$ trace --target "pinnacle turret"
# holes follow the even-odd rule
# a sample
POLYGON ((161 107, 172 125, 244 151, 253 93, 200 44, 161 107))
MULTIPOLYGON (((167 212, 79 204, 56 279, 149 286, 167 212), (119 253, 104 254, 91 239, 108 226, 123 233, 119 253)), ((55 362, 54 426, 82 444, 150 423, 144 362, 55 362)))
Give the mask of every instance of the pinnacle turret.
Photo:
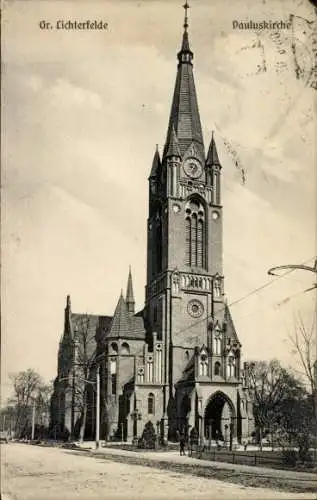
POLYGON ((166 157, 176 156, 181 158, 181 154, 178 141, 176 132, 173 124, 172 126, 171 133, 167 143, 168 149, 167 147, 166 157))
POLYGON ((158 149, 158 145, 156 145, 156 150, 153 158, 151 171, 150 174, 150 178, 154 178, 158 176, 159 176, 160 171, 161 167, 161 162, 160 155, 158 149))
POLYGON ((133 289, 132 276, 131 272, 131 268, 130 266, 129 270, 127 286, 126 299, 126 303, 128 311, 130 314, 134 314, 135 312, 135 302, 133 289))
POLYGON ((66 338, 71 339, 73 336, 72 320, 71 303, 70 295, 67 295, 64 319, 64 333, 63 337, 66 338))
POLYGON ((214 134, 212 131, 212 136, 208 151, 206 162, 206 165, 213 166, 211 165, 216 165, 220 166, 221 165, 219 159, 215 142, 214 138, 214 134))

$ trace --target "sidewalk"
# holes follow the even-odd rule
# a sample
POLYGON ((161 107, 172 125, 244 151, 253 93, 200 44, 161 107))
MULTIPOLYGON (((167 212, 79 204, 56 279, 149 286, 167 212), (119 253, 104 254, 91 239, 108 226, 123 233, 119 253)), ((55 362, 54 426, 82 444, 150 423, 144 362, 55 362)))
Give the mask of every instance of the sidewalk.
POLYGON ((284 479, 292 481, 303 481, 315 484, 317 489, 317 475, 313 473, 265 468, 266 467, 261 467, 230 463, 209 461, 187 456, 180 456, 178 451, 168 451, 163 453, 151 452, 137 452, 119 449, 115 449, 114 447, 105 447, 107 448, 93 449, 89 450, 96 455, 107 455, 132 457, 136 457, 153 461, 162 462, 172 462, 178 464, 182 464, 190 466, 195 465, 202 467, 209 467, 213 469, 233 471, 239 473, 243 473, 247 475, 284 479))

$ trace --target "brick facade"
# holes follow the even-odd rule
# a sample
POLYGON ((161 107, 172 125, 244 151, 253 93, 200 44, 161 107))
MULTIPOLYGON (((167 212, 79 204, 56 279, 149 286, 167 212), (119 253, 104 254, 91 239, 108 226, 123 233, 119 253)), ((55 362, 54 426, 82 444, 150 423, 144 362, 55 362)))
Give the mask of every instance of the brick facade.
MULTIPOLYGON (((101 427, 104 437, 126 439, 141 435, 145 424, 150 420, 166 439, 173 438, 178 430, 196 427, 202 438, 224 438, 230 428, 234 439, 240 440, 250 435, 253 429, 252 404, 244 372, 241 368, 241 347, 225 297, 222 258, 223 210, 221 196, 221 180, 222 170, 213 136, 206 155, 205 152, 193 73, 193 54, 189 47, 187 28, 185 28, 181 49, 178 55, 178 68, 166 142, 162 157, 156 149, 149 178, 149 211, 147 225, 147 284, 144 310, 135 314, 131 270, 129 274, 126 297, 121 294, 113 316, 90 316, 96 332, 91 348, 102 367, 101 396, 101 427)), ((70 389, 74 387, 76 344, 75 324, 80 316, 72 313, 69 298, 65 312, 65 329, 59 352, 59 365, 52 408, 52 421, 74 433, 80 414, 75 412, 70 389)), ((89 373, 90 380, 94 375, 93 363, 89 373)), ((89 400, 90 407, 94 408, 94 402, 89 400)), ((89 430, 93 433, 93 421, 89 430)))

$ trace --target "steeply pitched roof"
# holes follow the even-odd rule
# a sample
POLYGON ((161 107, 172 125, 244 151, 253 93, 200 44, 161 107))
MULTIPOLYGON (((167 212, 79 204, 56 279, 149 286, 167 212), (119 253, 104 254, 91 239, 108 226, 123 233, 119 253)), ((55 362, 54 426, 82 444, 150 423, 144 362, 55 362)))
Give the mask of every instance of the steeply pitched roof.
POLYGON ((178 142, 177 136, 175 130, 174 125, 172 125, 170 138, 169 136, 168 141, 168 146, 166 154, 166 157, 174 156, 179 157, 181 158, 181 154, 178 142))
POLYGON ((122 293, 121 292, 114 314, 110 328, 109 332, 109 336, 113 337, 116 336, 120 336, 120 334, 126 334, 130 329, 130 325, 128 309, 122 293))
POLYGON ((160 172, 161 165, 161 161, 158 149, 158 147, 156 147, 156 150, 153 158, 151 171, 150 174, 150 178, 153 178, 158 176, 160 172))
POLYGON ((231 314, 229 308, 229 307, 226 303, 225 307, 224 316, 224 320, 226 321, 227 325, 227 330, 226 334, 227 338, 230 338, 231 340, 240 344, 231 314))
POLYGON ((145 338, 145 332, 143 320, 142 316, 133 316, 129 314, 127 304, 124 298, 122 292, 117 304, 107 336, 110 337, 133 338, 145 338))
POLYGON ((219 165, 220 167, 220 163, 219 159, 215 142, 213 133, 212 132, 212 136, 208 151, 206 163, 208 165, 219 165))
POLYGON ((203 138, 193 72, 192 64, 193 54, 189 47, 188 34, 186 30, 183 35, 182 46, 181 50, 178 54, 179 61, 170 115, 166 143, 164 153, 166 154, 171 136, 173 125, 177 136, 181 154, 183 154, 193 141, 196 146, 205 159, 203 138))
POLYGON ((183 371, 182 375, 179 381, 179 382, 183 382, 187 381, 194 380, 195 376, 195 353, 193 353, 191 357, 189 359, 186 366, 183 371))

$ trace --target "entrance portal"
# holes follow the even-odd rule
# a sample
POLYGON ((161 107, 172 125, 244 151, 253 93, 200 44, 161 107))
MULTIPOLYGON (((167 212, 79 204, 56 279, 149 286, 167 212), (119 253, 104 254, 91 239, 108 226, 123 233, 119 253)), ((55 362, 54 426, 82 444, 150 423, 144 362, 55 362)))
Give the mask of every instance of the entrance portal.
POLYGON ((230 435, 233 431, 232 425, 234 422, 234 408, 232 403, 224 393, 217 392, 211 398, 205 410, 204 427, 204 434, 207 439, 228 441, 230 435))

